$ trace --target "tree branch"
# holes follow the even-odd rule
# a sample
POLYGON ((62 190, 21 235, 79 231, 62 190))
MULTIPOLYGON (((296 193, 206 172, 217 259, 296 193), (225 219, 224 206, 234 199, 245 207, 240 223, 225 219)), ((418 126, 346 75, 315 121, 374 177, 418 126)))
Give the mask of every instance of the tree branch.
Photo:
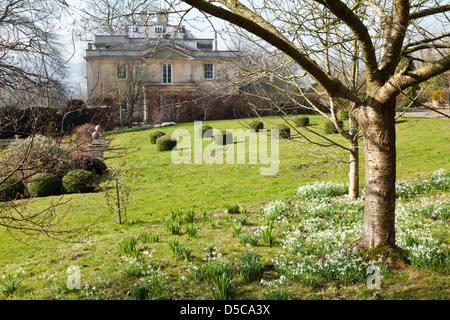
POLYGON ((232 11, 227 10, 212 4, 204 0, 184 0, 184 2, 200 10, 219 18, 234 24, 252 33, 277 48, 291 58, 327 90, 330 96, 345 99, 360 104, 360 99, 349 90, 338 80, 327 74, 323 69, 307 56, 299 51, 290 41, 283 36, 269 23, 261 17, 248 9, 238 1, 222 0, 218 1, 232 11))
POLYGON ((435 7, 418 11, 414 12, 410 14, 410 20, 413 20, 421 18, 428 16, 446 12, 449 12, 450 10, 450 5, 443 5, 441 6, 435 7))

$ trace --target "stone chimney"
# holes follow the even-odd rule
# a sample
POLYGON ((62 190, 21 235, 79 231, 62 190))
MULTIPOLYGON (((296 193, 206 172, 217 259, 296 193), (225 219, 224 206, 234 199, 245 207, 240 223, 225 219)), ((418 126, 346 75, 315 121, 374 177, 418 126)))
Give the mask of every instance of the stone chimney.
POLYGON ((217 33, 215 33, 215 35, 212 45, 212 49, 213 51, 217 51, 217 33))

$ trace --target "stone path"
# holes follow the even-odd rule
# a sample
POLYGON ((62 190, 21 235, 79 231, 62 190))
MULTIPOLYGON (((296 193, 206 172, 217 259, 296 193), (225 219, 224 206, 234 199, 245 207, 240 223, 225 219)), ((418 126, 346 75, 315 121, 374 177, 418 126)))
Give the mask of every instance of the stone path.
MULTIPOLYGON (((417 117, 430 118, 446 118, 445 116, 436 112, 435 111, 424 108, 412 108, 403 114, 403 116, 417 117)), ((450 116, 450 108, 446 108, 444 109, 438 109, 439 112, 444 113, 449 116, 450 116)), ((397 113, 397 115, 401 114, 402 113, 397 113)))

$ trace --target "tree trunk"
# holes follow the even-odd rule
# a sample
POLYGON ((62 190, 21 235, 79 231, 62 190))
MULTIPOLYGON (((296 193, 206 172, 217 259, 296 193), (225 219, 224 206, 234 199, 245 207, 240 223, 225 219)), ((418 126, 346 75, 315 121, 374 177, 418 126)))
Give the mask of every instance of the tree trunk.
POLYGON ((359 124, 363 127, 364 139, 364 146, 366 185, 364 226, 364 231, 361 244, 364 248, 368 249, 383 245, 395 245, 395 191, 396 169, 395 122, 395 99, 391 99, 387 104, 379 105, 375 107, 366 107, 365 117, 365 121, 359 124))
POLYGON ((350 143, 350 148, 349 181, 349 196, 348 194, 349 199, 354 200, 358 198, 359 196, 359 160, 358 141, 350 143))
POLYGON ((349 118, 349 134, 354 138, 351 140, 349 140, 350 157, 349 162, 349 193, 348 197, 352 200, 356 200, 359 196, 359 150, 357 134, 358 134, 358 125, 355 119, 351 115, 349 118))

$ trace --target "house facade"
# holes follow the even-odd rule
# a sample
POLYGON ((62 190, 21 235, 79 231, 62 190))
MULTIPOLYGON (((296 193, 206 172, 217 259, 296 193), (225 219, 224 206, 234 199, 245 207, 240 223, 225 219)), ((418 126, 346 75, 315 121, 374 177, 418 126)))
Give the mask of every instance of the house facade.
POLYGON ((172 25, 168 23, 167 16, 159 14, 155 21, 147 21, 139 25, 124 26, 111 35, 96 35, 94 43, 89 43, 85 54, 86 65, 87 93, 90 102, 100 101, 107 97, 117 99, 121 93, 128 94, 139 91, 146 96, 158 94, 197 95, 202 95, 210 93, 228 95, 238 93, 229 81, 239 76, 238 64, 240 59, 235 51, 217 50, 217 39, 197 37, 182 25, 172 25))

